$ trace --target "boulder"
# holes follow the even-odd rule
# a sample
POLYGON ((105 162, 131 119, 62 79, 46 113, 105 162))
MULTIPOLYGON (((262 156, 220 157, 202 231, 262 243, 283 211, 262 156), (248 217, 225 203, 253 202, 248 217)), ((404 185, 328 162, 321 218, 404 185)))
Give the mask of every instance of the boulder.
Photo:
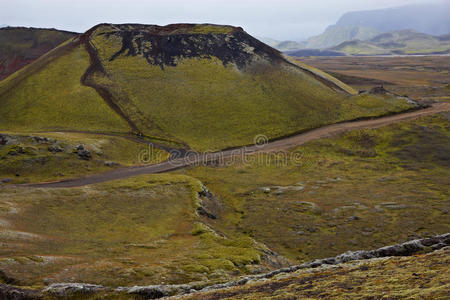
POLYGON ((48 151, 53 153, 53 154, 61 152, 63 152, 63 149, 58 145, 52 145, 48 147, 48 151))

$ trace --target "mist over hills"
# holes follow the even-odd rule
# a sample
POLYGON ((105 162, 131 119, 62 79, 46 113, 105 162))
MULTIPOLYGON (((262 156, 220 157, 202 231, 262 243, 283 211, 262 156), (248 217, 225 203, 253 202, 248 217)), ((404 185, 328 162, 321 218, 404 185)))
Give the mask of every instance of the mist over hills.
POLYGON ((369 27, 343 25, 345 26, 335 25, 327 28, 327 30, 323 34, 309 38, 305 44, 305 48, 316 49, 323 49, 332 47, 346 41, 357 40, 362 40, 362 41, 370 39, 376 36, 381 33, 379 30, 369 27))
MULTIPOLYGON (((286 47, 286 42, 280 41, 270 44, 281 51, 291 51, 305 49, 327 49, 334 51, 334 47, 341 49, 346 47, 337 47, 343 43, 353 41, 359 41, 343 46, 354 45, 361 45, 361 43, 375 38, 383 33, 408 30, 429 35, 426 39, 423 36, 415 41, 415 46, 410 49, 398 49, 399 53, 413 53, 418 50, 421 53, 429 53, 446 51, 442 46, 436 46, 434 39, 441 39, 435 36, 447 35, 450 31, 450 20, 447 15, 450 10, 450 2, 445 3, 413 5, 376 10, 348 12, 341 17, 336 24, 329 26, 324 33, 310 38, 306 42, 288 43, 289 47, 286 47), (425 44, 417 45, 419 40, 425 44), (431 44, 426 43, 433 40, 431 44)), ((384 45, 377 44, 376 48, 382 48, 371 51, 360 51, 364 53, 390 53, 392 49, 393 45, 387 45, 386 50, 384 45)), ((359 51, 345 51, 342 53, 354 54, 359 51)), ((365 47, 373 48, 373 45, 365 45, 365 47)))
POLYGON ((401 30, 380 34, 370 39, 364 41, 359 39, 346 41, 336 46, 324 49, 302 49, 290 51, 286 51, 287 54, 295 56, 331 56, 354 55, 414 55, 437 54, 446 54, 450 53, 450 42, 449 35, 439 36, 434 36, 412 30, 401 30))
POLYGON ((369 27, 382 32, 385 32, 409 29, 433 35, 442 35, 450 32, 450 18, 448 17, 450 10, 450 2, 445 2, 438 4, 428 4, 414 5, 376 10, 351 12, 344 14, 335 25, 338 26, 352 26, 369 27))

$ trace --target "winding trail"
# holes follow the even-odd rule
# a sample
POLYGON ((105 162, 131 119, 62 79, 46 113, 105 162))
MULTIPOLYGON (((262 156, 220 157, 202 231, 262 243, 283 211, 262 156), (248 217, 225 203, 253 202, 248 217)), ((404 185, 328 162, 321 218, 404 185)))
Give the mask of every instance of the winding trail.
POLYGON ((127 167, 80 178, 54 182, 20 185, 15 186, 24 187, 61 188, 78 187, 147 174, 161 173, 195 165, 203 165, 235 156, 240 156, 248 154, 288 150, 311 141, 323 138, 334 136, 350 130, 360 129, 377 128, 403 121, 417 118, 441 112, 450 111, 450 103, 435 103, 430 107, 416 111, 398 114, 374 119, 345 122, 326 126, 292 136, 269 142, 264 145, 255 145, 210 153, 202 153, 188 152, 184 157, 174 158, 158 164, 127 167))

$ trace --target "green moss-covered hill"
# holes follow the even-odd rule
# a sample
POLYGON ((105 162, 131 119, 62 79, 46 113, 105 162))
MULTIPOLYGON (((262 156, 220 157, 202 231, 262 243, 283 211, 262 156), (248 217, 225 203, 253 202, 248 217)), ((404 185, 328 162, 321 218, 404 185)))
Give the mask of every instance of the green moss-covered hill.
POLYGON ((76 33, 51 29, 28 28, 20 27, 7 27, 3 28, 0 28, 0 81, 16 71, 32 62, 47 52, 51 50, 63 42, 77 35, 76 33))
POLYGON ((304 65, 298 65, 288 60, 280 53, 249 35, 240 28, 205 24, 176 24, 165 26, 126 24, 121 25, 101 24, 55 49, 31 65, 0 82, 0 127, 11 131, 52 130, 68 129, 141 133, 152 138, 174 142, 198 150, 214 150, 253 143, 254 135, 261 134, 275 138, 327 124, 361 117, 376 116, 409 108, 405 100, 390 96, 356 95, 354 90, 328 75, 304 65))

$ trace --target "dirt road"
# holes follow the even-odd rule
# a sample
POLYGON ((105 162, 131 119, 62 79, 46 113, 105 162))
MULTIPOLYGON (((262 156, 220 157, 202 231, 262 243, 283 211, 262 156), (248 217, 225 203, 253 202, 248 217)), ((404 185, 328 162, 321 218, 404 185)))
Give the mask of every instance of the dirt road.
POLYGON ((122 168, 103 173, 93 175, 80 178, 62 181, 24 185, 20 186, 50 188, 58 188, 77 187, 104 182, 140 175, 166 172, 194 165, 205 164, 221 159, 225 159, 233 156, 261 152, 288 150, 311 141, 327 137, 334 136, 349 130, 372 128, 376 128, 403 121, 441 112, 450 111, 450 103, 437 103, 428 108, 416 111, 368 120, 353 121, 330 125, 315 129, 307 132, 284 138, 261 145, 255 145, 212 153, 188 153, 185 157, 172 159, 158 164, 122 168))

